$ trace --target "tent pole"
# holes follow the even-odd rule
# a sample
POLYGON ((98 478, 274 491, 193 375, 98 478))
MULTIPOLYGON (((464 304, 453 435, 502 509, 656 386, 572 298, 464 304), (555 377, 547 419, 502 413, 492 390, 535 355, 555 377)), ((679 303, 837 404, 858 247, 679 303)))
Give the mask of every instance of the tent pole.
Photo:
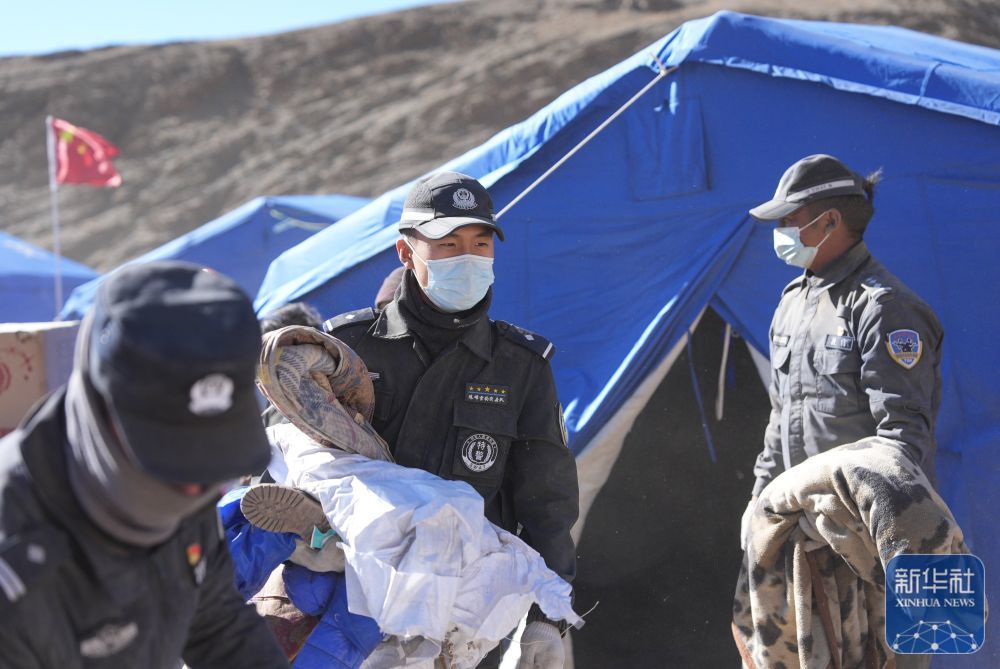
POLYGON ((656 61, 660 69, 659 73, 646 85, 560 159, 533 182, 497 213, 494 218, 498 219, 547 178, 557 169, 601 132, 613 121, 633 104, 658 82, 666 76, 676 70, 677 66, 668 69, 664 67, 654 53, 653 57, 656 61))
POLYGON ((718 382, 718 387, 715 408, 715 415, 716 421, 723 421, 724 412, 725 381, 732 335, 732 327, 727 321, 724 333, 722 357, 720 367, 718 382))
POLYGON ((56 145, 54 133, 53 118, 50 114, 45 121, 46 127, 49 185, 52 215, 53 245, 53 252, 55 257, 54 272, 54 290, 55 308, 53 320, 58 319, 62 304, 61 250, 58 199, 58 186, 56 172, 57 161, 55 153, 56 145))

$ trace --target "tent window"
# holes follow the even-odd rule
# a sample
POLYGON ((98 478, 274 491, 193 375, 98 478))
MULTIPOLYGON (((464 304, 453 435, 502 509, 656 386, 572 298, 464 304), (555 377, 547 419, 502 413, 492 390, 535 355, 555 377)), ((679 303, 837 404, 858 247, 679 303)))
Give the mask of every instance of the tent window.
POLYGON ((627 124, 630 185, 632 197, 637 200, 658 199, 701 192, 708 188, 708 181, 700 100, 695 98, 661 100, 658 104, 636 105, 628 116, 627 124))

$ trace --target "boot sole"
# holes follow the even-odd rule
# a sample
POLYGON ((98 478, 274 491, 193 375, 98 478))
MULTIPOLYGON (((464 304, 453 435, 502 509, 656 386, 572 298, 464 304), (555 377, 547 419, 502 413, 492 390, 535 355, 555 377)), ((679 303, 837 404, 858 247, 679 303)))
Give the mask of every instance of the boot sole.
POLYGON ((273 484, 260 484, 249 489, 241 500, 240 509, 250 523, 267 531, 283 533, 288 532, 297 534, 308 543, 311 539, 314 527, 324 533, 331 528, 320 503, 306 493, 295 488, 273 484))

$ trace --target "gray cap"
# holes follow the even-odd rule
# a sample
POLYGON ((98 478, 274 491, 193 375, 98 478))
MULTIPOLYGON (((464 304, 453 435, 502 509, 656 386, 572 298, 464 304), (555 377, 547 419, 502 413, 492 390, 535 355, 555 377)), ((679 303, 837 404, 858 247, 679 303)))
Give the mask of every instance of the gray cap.
POLYGON ((440 172, 421 179, 413 186, 407 196, 398 226, 400 230, 414 229, 431 239, 440 239, 459 227, 476 224, 484 225, 494 230, 500 240, 504 239, 503 233, 494 217, 492 201, 488 192, 475 178, 456 172, 440 172))
POLYGON ((781 219, 808 203, 822 199, 847 195, 857 195, 864 196, 863 179, 849 169, 836 158, 825 154, 814 154, 806 157, 791 165, 782 176, 772 199, 753 208, 748 212, 756 218, 765 221, 781 219))

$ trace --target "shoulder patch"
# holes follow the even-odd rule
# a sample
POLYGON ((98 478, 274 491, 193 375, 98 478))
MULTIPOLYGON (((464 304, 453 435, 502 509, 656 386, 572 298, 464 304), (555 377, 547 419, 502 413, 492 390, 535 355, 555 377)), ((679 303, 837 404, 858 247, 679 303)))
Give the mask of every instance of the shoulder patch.
POLYGON ((886 334, 886 347, 891 358, 905 369, 912 369, 920 360, 923 350, 923 345, 919 333, 912 329, 899 329, 886 334))
POLYGON ((358 323, 374 321, 377 317, 377 314, 373 308, 368 307, 363 309, 347 312, 333 317, 324 322, 323 327, 325 333, 332 333, 342 327, 358 323))
POLYGON ((498 320, 495 323, 500 333, 508 339, 532 351, 541 357, 546 360, 551 360, 555 352, 554 345, 544 337, 507 322, 498 320))
POLYGON ((12 535, 0 542, 0 602, 6 602, 8 606, 0 606, 0 610, 10 610, 10 605, 14 604, 44 583, 69 556, 69 540, 63 533, 54 528, 46 526, 12 535))
POLYGON ((893 296, 892 287, 887 285, 878 277, 874 275, 866 275, 861 278, 860 284, 863 290, 869 295, 870 299, 879 300, 887 296, 893 296))

